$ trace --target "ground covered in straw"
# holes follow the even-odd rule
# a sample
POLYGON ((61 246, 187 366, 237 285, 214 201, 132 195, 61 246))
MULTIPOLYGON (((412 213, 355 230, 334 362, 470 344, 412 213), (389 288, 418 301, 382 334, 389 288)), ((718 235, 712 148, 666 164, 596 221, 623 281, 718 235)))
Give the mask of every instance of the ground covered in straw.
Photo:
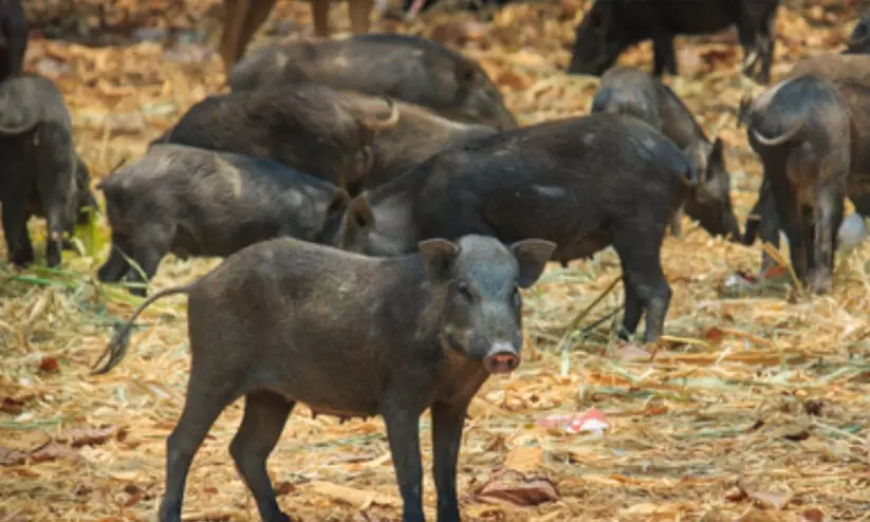
MULTIPOLYGON (((663 342, 655 347, 618 343, 611 335, 622 302, 619 284, 576 325, 574 319, 605 291, 621 272, 613 251, 563 269, 554 265, 527 297, 527 357, 515 376, 491 379, 472 405, 458 471, 463 514, 468 521, 655 520, 867 520, 870 509, 870 388, 867 245, 838 260, 833 294, 809 299, 779 285, 766 285, 738 294, 728 282, 735 272, 756 273, 761 250, 717 241, 686 221, 683 239, 666 239, 663 262, 674 293, 663 342), (552 416, 577 416, 596 408, 611 424, 606 432, 570 432, 545 421, 552 416)), ((181 410, 189 365, 183 299, 165 301, 144 314, 125 363, 105 377, 87 375, 117 321, 126 318, 138 300, 95 282, 93 273, 107 254, 106 227, 101 224, 97 235, 81 240, 87 255, 65 254, 65 271, 0 269, 0 522, 152 520, 163 489, 164 442, 181 410)), ((118 0, 98 1, 27 0, 34 27, 26 66, 57 81, 73 114, 78 148, 97 180, 124 158, 135 158, 194 102, 222 87, 223 75, 206 37, 215 23, 214 0, 118 0)), ((467 13, 431 13, 412 23, 382 20, 375 28, 432 36, 480 60, 501 87, 509 105, 524 124, 587 112, 596 80, 564 75, 575 25, 585 8, 583 0, 513 5, 482 19, 467 13)), ((306 521, 395 521, 400 504, 381 422, 312 417, 299 406, 269 463, 283 510, 306 521)), ((745 85, 738 76, 740 53, 731 31, 713 37, 679 41, 680 80, 669 81, 709 130, 716 127, 725 141, 739 218, 743 219, 755 198, 761 170, 728 108, 737 107, 745 85)), ((234 470, 226 448, 242 415, 237 402, 221 416, 193 464, 185 507, 185 520, 258 520, 255 504, 234 470)), ((810 2, 781 8, 775 78, 803 56, 841 48, 857 12, 847 2, 810 2)), ((309 3, 281 2, 257 41, 310 33, 309 3)), ((161 267, 154 289, 188 281, 217 264, 217 259, 182 262, 170 257, 161 267)), ((649 68, 651 48, 645 44, 624 56, 620 62, 649 68)), ((345 4, 333 10, 333 25, 348 30, 345 4)), ((434 518, 434 486, 426 476, 426 511, 434 518)), ((426 472, 430 469, 427 417, 422 420, 426 472)))

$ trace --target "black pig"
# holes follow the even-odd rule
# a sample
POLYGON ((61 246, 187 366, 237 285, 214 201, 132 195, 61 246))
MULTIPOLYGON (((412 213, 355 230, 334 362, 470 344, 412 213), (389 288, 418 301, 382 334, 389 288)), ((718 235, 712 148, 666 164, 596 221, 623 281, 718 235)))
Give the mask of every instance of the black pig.
POLYGON ((646 341, 654 341, 661 335, 671 293, 660 264, 660 250, 666 225, 687 196, 689 184, 697 181, 693 169, 673 142, 639 119, 621 115, 595 114, 586 117, 562 120, 508 131, 442 151, 412 170, 389 183, 357 196, 350 204, 339 229, 332 234, 336 246, 373 255, 394 255, 412 251, 420 240, 436 237, 454 239, 469 233, 492 235, 507 243, 537 236, 557 243, 554 259, 565 264, 570 260, 587 257, 612 244, 623 265, 626 300, 622 337, 633 333, 646 310, 646 341))
MULTIPOLYGON (((270 160, 176 145, 152 146, 146 155, 136 162, 107 176, 97 187, 105 194, 108 219, 112 229, 112 249, 109 259, 98 271, 100 281, 114 282, 126 277, 129 281, 143 283, 154 275, 162 258, 171 252, 180 257, 197 256, 227 256, 253 243, 285 235, 316 242, 330 218, 338 220, 349 197, 344 190, 270 160), (146 277, 130 265, 128 257, 136 262, 146 277)), ((131 289, 137 294, 144 295, 144 287, 131 289)))
POLYGON ((286 238, 261 243, 242 250, 190 286, 160 291, 141 305, 108 346, 108 360, 98 373, 108 371, 123 358, 133 321, 151 302, 170 294, 188 294, 188 327, 192 360, 186 402, 180 420, 167 441, 166 493, 158 513, 161 522, 180 522, 184 488, 191 461, 218 415, 239 397, 245 396, 245 415, 229 449, 238 470, 255 497, 262 521, 287 522, 291 519, 280 510, 265 465, 295 404, 302 401, 315 412, 347 417, 383 415, 388 440, 404 505, 403 522, 424 522, 418 416, 430 408, 432 420, 434 475, 438 496, 437 517, 440 522, 459 522, 456 486, 456 470, 464 420, 469 402, 491 373, 508 373, 519 365, 522 340, 520 288, 530 287, 539 277, 555 246, 544 240, 524 240, 507 247, 492 238, 468 236, 455 243, 438 238, 419 243, 419 253, 390 259, 376 259, 286 238))
POLYGON ((852 163, 853 132, 850 110, 833 83, 816 75, 808 74, 786 80, 774 86, 756 100, 750 108, 748 134, 751 146, 761 157, 764 167, 764 180, 758 206, 768 216, 761 228, 762 238, 778 246, 779 228, 788 236, 792 263, 796 276, 816 293, 824 293, 831 289, 834 258, 838 230, 843 218, 843 204, 852 163))
POLYGON ((343 40, 299 41, 262 48, 252 53, 234 67, 228 77, 228 83, 234 91, 255 89, 271 84, 310 81, 338 89, 351 90, 372 95, 384 94, 399 100, 429 108, 448 118, 490 125, 502 130, 516 127, 516 121, 504 104, 501 94, 486 73, 476 62, 433 41, 415 36, 386 33, 354 36, 343 40))
POLYGON ((0 0, 0 81, 21 73, 28 40, 28 28, 27 23, 20 0, 0 0))
POLYGON ((654 51, 654 73, 658 76, 666 72, 677 75, 677 66, 674 48, 674 36, 682 34, 693 35, 714 33, 736 24, 740 41, 744 51, 744 73, 756 78, 762 83, 768 83, 774 54, 775 34, 775 19, 780 0, 596 0, 577 28, 572 57, 568 71, 572 73, 600 75, 616 62, 619 55, 628 47, 645 40, 652 40, 654 51))
MULTIPOLYGON (((733 211, 730 190, 730 176, 725 165, 722 140, 718 138, 711 143, 704 131, 686 107, 670 88, 648 74, 638 69, 629 67, 613 67, 602 76, 598 92, 592 102, 591 112, 602 112, 628 114, 647 122, 672 140, 684 153, 700 179, 699 185, 693 187, 685 203, 686 213, 694 219, 698 220, 703 228, 713 235, 720 235, 738 241, 740 234, 738 223, 733 211)), ((672 223, 672 233, 679 237, 681 212, 677 212, 672 223)))
POLYGON ((262 90, 241 92, 207 98, 190 109, 161 141, 271 158, 345 188, 352 193, 393 178, 440 150, 469 138, 491 134, 497 131, 484 125, 453 122, 413 105, 360 94, 336 91, 324 86, 308 84, 269 87, 262 90), (393 108, 389 118, 382 117, 393 108))
POLYGON ((0 155, 4 164, 4 173, 0 178, 0 201, 2 205, 2 222, 10 260, 20 267, 34 262, 33 248, 28 234, 27 223, 31 216, 43 216, 47 219, 46 262, 49 267, 59 267, 65 233, 71 233, 85 206, 95 206, 95 200, 89 188, 89 173, 74 149, 70 116, 62 96, 51 81, 38 75, 29 74, 10 78, 0 83, 0 155))
POLYGON ((860 18, 853 29, 847 44, 847 48, 843 54, 870 54, 870 10, 867 10, 860 18))

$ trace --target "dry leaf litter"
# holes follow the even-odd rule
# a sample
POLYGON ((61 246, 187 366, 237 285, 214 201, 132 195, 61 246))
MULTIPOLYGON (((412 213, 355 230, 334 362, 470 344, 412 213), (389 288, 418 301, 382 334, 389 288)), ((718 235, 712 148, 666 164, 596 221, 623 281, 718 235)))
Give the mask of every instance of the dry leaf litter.
MULTIPOLYGON (((870 243, 838 258, 833 293, 809 299, 779 280, 741 293, 727 284, 736 272, 757 273, 762 246, 744 247, 713 238, 686 220, 683 239, 666 238, 663 263, 674 293, 663 341, 655 347, 621 343, 612 337, 622 300, 617 257, 609 250, 565 269, 553 265, 526 298, 526 359, 516 375, 491 379, 471 405, 459 467, 462 512, 467 521, 668 520, 870 520, 870 318, 870 243), (580 415, 593 409, 607 423, 592 431, 566 430, 546 420, 580 415)), ((87 375, 117 321, 125 319, 140 300, 95 282, 94 272, 108 252, 107 228, 83 240, 87 256, 65 252, 64 270, 0 268, 0 522, 152 520, 163 489, 165 443, 183 404, 189 364, 183 299, 165 301, 142 316, 125 363, 99 379, 87 375)), ((73 113, 77 146, 97 181, 123 160, 135 158, 195 101, 224 88, 221 65, 212 50, 219 5, 215 0, 28 0, 25 7, 33 26, 26 67, 54 79, 73 113)), ((575 25, 591 2, 561 0, 556 2, 517 4, 479 15, 434 9, 410 23, 381 19, 374 29, 430 36, 479 60, 503 90, 509 106, 524 125, 587 112, 597 80, 565 75, 575 25)), ((386 521, 400 517, 400 502, 381 420, 340 422, 297 407, 269 464, 283 510, 305 521, 386 521)), ((724 138, 740 220, 755 200, 761 170, 732 114, 748 84, 739 75, 740 52, 733 30, 707 37, 677 39, 681 78, 667 80, 708 130, 724 138)), ((237 402, 218 420, 193 463, 183 517, 188 521, 258 520, 255 504, 234 469, 226 448, 242 416, 237 402)), ((777 21, 776 78, 804 56, 841 49, 860 7, 850 2, 785 2, 777 21)), ((276 39, 311 35, 309 3, 280 2, 252 47, 276 39)), ((152 288, 186 282, 212 268, 219 260, 182 261, 165 259, 152 288)), ((427 416, 422 419, 427 515, 435 517, 427 416)), ((652 48, 646 43, 621 56, 620 63, 650 68, 652 48)), ((345 3, 334 7, 331 22, 341 35, 349 31, 345 3)), ((31 223, 38 237, 43 224, 31 223)))

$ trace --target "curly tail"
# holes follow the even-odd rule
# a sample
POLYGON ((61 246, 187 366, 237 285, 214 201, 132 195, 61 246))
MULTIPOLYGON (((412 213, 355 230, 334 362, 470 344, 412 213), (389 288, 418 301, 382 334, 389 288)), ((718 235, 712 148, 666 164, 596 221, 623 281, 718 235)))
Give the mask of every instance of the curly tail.
POLYGON ((115 333, 101 356, 95 363, 92 369, 91 375, 98 375, 106 373, 119 364, 126 354, 130 335, 134 322, 143 311, 154 302, 164 297, 177 294, 185 294, 189 293, 190 285, 177 287, 165 289, 153 295, 140 305, 133 314, 115 333), (100 369, 95 369, 105 360, 105 364, 100 369))

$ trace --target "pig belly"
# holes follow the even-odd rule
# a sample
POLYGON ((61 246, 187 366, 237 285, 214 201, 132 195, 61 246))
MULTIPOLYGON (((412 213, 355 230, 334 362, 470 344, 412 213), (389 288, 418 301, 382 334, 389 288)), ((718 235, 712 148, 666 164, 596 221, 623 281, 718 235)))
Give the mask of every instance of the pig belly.
POLYGON ((611 244, 611 240, 602 233, 598 232, 591 232, 583 235, 565 243, 558 242, 558 246, 553 255, 552 259, 564 265, 572 260, 589 258, 597 252, 607 247, 611 244))

